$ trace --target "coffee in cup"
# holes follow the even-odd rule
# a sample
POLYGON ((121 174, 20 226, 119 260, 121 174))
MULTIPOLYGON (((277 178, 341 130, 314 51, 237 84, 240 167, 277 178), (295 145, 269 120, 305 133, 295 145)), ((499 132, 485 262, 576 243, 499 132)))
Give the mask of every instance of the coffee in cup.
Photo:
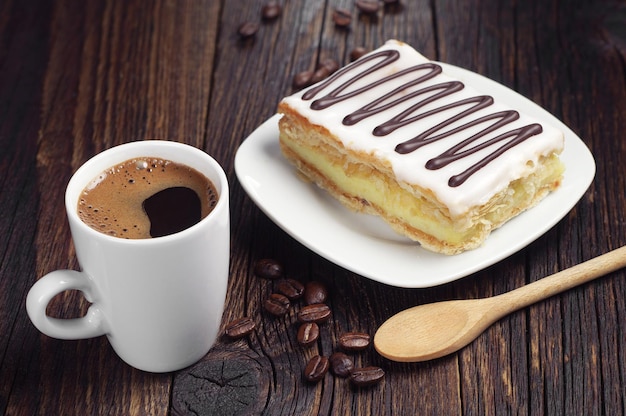
POLYGON ((205 176, 192 167, 165 159, 154 157, 140 157, 128 160, 107 169, 96 177, 83 189, 77 208, 79 218, 93 229, 106 234, 122 238, 137 239, 160 237, 182 231, 194 225, 209 214, 217 203, 218 195, 214 184, 205 176))

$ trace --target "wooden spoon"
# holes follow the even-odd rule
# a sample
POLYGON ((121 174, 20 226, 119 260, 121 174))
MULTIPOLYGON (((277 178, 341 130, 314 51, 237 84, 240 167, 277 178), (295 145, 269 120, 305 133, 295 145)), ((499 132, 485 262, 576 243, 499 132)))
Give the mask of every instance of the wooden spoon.
POLYGON ((391 360, 402 362, 410 362, 423 361, 441 357, 461 349, 475 339, 486 329, 499 319, 512 312, 626 266, 626 246, 615 250, 512 291, 497 296, 481 299, 453 300, 421 305, 402 311, 388 319, 377 331, 374 338, 374 346, 381 355, 391 360))

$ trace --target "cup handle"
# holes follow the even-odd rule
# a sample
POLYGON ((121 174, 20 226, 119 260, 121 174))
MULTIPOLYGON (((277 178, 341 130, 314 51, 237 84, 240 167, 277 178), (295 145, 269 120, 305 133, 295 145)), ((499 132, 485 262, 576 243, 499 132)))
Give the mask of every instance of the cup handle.
POLYGON ((64 319, 49 317, 46 313, 46 308, 53 297, 67 290, 80 290, 88 301, 93 302, 93 284, 84 273, 72 270, 57 270, 46 275, 37 281, 29 291, 26 301, 26 307, 29 317, 36 328, 43 333, 54 338, 72 340, 96 337, 106 333, 102 311, 95 303, 90 306, 85 316, 80 318, 64 319))

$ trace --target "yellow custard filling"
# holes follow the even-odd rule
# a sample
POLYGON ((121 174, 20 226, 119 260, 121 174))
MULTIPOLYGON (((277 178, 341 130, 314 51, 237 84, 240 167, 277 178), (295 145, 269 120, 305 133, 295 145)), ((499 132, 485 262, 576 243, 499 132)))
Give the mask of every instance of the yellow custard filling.
POLYGON ((330 193, 351 209, 362 212, 379 215, 397 231, 404 234, 428 247, 436 247, 447 254, 454 254, 464 250, 477 247, 490 232, 512 217, 535 204, 548 192, 558 187, 564 168, 556 154, 541 162, 543 166, 528 177, 511 182, 508 188, 497 194, 486 204, 475 208, 464 217, 451 218, 447 209, 441 205, 426 191, 417 189, 406 184, 401 185, 385 172, 372 165, 356 159, 343 149, 338 149, 335 143, 329 143, 322 134, 312 131, 304 132, 295 127, 300 123, 283 121, 280 138, 282 150, 286 157, 291 160, 306 177, 330 193))

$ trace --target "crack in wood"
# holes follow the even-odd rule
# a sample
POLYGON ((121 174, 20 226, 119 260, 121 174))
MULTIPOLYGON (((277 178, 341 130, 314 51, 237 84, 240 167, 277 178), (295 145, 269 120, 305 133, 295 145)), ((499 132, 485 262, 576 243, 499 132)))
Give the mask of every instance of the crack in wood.
POLYGON ((259 399, 258 395, 260 380, 258 367, 245 360, 227 358, 220 360, 203 361, 184 372, 177 374, 172 401, 174 415, 207 415, 211 414, 230 415, 245 414, 259 399))

